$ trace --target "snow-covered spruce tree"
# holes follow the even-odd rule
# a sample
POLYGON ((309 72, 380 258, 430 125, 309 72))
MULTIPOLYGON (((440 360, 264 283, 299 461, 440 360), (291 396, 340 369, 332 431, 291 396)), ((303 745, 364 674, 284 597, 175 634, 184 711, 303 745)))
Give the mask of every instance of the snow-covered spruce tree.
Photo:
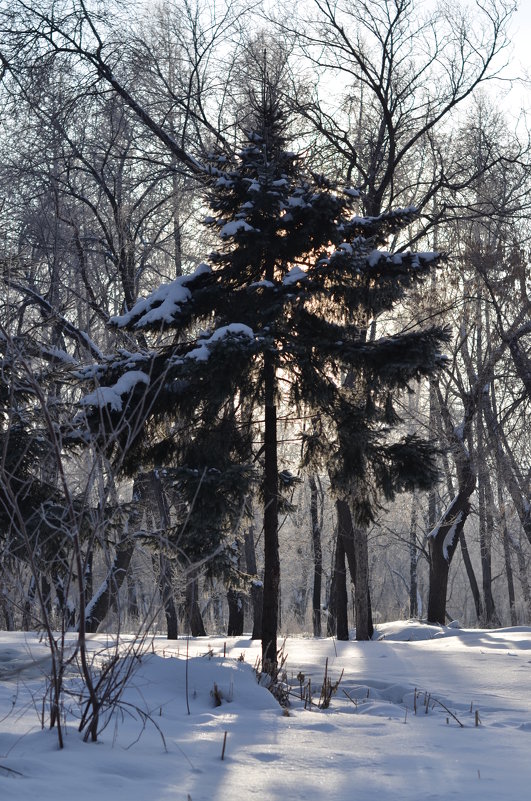
POLYGON ((313 469, 327 467, 335 490, 345 498, 356 482, 354 513, 362 520, 370 517, 380 497, 392 498, 396 491, 431 485, 435 474, 431 446, 412 435, 402 439, 393 429, 397 421, 390 395, 437 368, 444 332, 437 328, 366 341, 367 320, 393 307, 410 285, 427 274, 439 257, 434 254, 390 254, 378 248, 414 218, 414 210, 403 210, 373 218, 360 218, 355 215, 358 193, 354 190, 339 192, 323 178, 305 174, 303 161, 285 149, 283 115, 274 97, 264 94, 242 151, 231 161, 213 157, 208 198, 213 213, 206 221, 219 235, 220 247, 193 274, 180 277, 137 302, 129 312, 111 320, 115 327, 167 336, 158 348, 112 360, 97 367, 99 386, 82 401, 92 430, 112 432, 128 418, 130 430, 143 431, 127 442, 129 465, 142 461, 171 468, 180 490, 189 494, 188 521, 193 520, 194 539, 223 515, 227 499, 232 506, 249 491, 252 463, 259 464, 264 523, 264 587, 262 650, 264 670, 274 669, 277 652, 277 614, 280 571, 278 541, 279 478, 285 475, 278 461, 277 410, 280 398, 288 413, 313 419, 304 439, 304 462, 313 469), (206 477, 214 515, 202 512, 203 482, 206 477), (252 426, 262 431, 262 445, 253 449, 252 426), (361 381, 341 381, 347 373, 359 376, 361 381), (161 420, 172 425, 163 436, 161 420))

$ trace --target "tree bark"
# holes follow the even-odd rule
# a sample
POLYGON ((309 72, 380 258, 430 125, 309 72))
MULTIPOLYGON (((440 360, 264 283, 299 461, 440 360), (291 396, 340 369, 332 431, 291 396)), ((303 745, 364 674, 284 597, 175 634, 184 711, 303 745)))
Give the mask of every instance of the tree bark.
POLYGON ((312 612, 313 634, 316 637, 321 637, 322 633, 321 620, 321 596, 322 574, 322 558, 321 531, 319 523, 318 506, 318 490, 315 475, 311 474, 309 478, 310 494, 310 514, 314 567, 312 601, 312 612))
POLYGON ((275 402, 276 386, 274 355, 266 351, 264 358, 265 427, 264 434, 264 576, 262 624, 262 671, 274 674, 277 664, 277 647, 280 568, 278 534, 278 510, 277 415, 275 402))
POLYGON ((343 537, 337 532, 333 579, 332 580, 332 597, 335 626, 335 633, 338 640, 349 641, 348 618, 348 597, 346 581, 345 551, 343 541, 343 537))
POLYGON ((503 494, 503 485, 501 476, 498 469, 497 482, 498 510, 498 516, 503 546, 508 593, 510 619, 512 627, 517 625, 516 603, 513 571, 511 562, 510 543, 503 494))
POLYGON ((185 612, 187 627, 192 637, 206 636, 206 632, 203 621, 199 605, 198 597, 199 593, 199 580, 196 570, 190 572, 186 585, 185 594, 185 612))
MULTIPOLYGON (((173 590, 172 569, 170 560, 162 551, 159 556, 159 587, 165 615, 167 630, 167 639, 178 639, 178 619, 173 590)), ((160 475, 158 470, 154 470, 150 473, 151 483, 151 490, 158 512, 160 527, 165 532, 170 526, 170 514, 160 475)))
POLYGON ((410 569, 409 596, 409 614, 412 619, 418 617, 418 561, 419 551, 417 545, 417 520, 418 512, 416 495, 413 493, 411 504, 409 541, 409 553, 410 557, 409 564, 410 569))
POLYGON ((439 521, 428 536, 429 553, 430 557, 428 611, 428 622, 445 625, 446 620, 446 600, 449 570, 450 564, 462 531, 471 508, 470 498, 476 487, 476 478, 471 461, 462 454, 458 470, 458 491, 439 521))
POLYGON ((483 407, 486 423, 489 433, 489 441, 494 449, 499 471, 503 478, 504 483, 510 495, 519 518, 524 532, 531 545, 531 505, 527 500, 529 493, 529 482, 519 476, 517 467, 504 444, 505 439, 502 427, 498 420, 491 392, 490 397, 485 397, 483 407))
POLYGON ((524 624, 528 624, 531 623, 531 589, 529 579, 528 564, 524 552, 521 539, 517 541, 512 540, 511 542, 516 553, 518 568, 518 574, 525 606, 525 617, 524 624))
POLYGON ((368 559, 367 536, 366 530, 354 525, 351 510, 347 501, 338 499, 336 506, 338 525, 338 535, 342 542, 342 546, 348 562, 349 570, 354 586, 354 590, 356 621, 356 639, 358 639, 358 630, 361 639, 370 639, 374 631, 372 619, 372 613, 368 575, 368 559))
POLYGON ((227 597, 229 612, 229 618, 228 623, 227 636, 242 636, 244 629, 244 611, 243 596, 241 592, 233 588, 228 588, 227 597))
POLYGON ((459 539, 463 560, 471 589, 476 613, 477 620, 481 621, 483 617, 483 608, 478 584, 470 556, 464 530, 462 530, 460 534, 459 539))
POLYGON ((85 615, 85 632, 90 633, 96 633, 112 607, 116 606, 119 614, 118 598, 121 587, 129 569, 135 546, 128 535, 128 530, 126 530, 122 539, 116 546, 115 557, 105 580, 91 601, 87 606, 85 615))
POLYGON ((254 530, 253 526, 249 526, 244 535, 244 543, 247 572, 251 577, 251 586, 250 590, 253 613, 253 620, 252 639, 261 639, 262 635, 262 618, 263 596, 263 583, 258 579, 254 535, 254 530))
POLYGON ((164 609, 167 631, 167 639, 177 640, 178 636, 178 621, 177 610, 173 594, 173 588, 171 562, 165 554, 161 553, 159 556, 159 586, 164 609))
POLYGON ((428 608, 428 621, 444 625, 446 621, 446 599, 450 564, 471 508, 470 499, 476 487, 476 476, 469 451, 465 445, 477 406, 477 394, 470 395, 465 399, 463 419, 461 425, 457 427, 453 425, 449 410, 437 385, 432 381, 433 392, 430 393, 430 417, 435 414, 435 398, 437 398, 439 413, 444 422, 445 431, 453 452, 457 475, 457 492, 437 523, 428 535, 428 543, 430 560, 428 608))

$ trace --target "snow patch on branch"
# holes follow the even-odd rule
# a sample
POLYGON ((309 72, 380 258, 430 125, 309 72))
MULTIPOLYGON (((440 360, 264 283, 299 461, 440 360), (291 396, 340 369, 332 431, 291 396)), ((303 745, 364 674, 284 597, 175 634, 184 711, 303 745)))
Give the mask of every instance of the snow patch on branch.
POLYGON ((221 239, 225 239, 234 236, 242 231, 251 232, 256 232, 257 230, 250 225, 244 220, 233 220, 227 223, 222 227, 220 231, 220 235, 221 239))
POLYGON ((283 285, 288 286, 293 285, 299 281, 307 279, 308 277, 307 273, 297 266, 293 266, 283 279, 283 285))
POLYGON ((200 264, 192 274, 180 276, 171 282, 160 286, 147 297, 137 301, 129 312, 122 315, 111 317, 108 323, 120 328, 126 327, 136 320, 134 327, 139 328, 155 323, 164 323, 171 324, 173 318, 181 309, 183 305, 191 299, 192 293, 186 286, 199 276, 212 270, 207 264, 200 264))
POLYGON ((367 262, 369 267, 374 268, 381 261, 385 260, 386 262, 396 266, 402 266, 405 260, 410 259, 411 269, 419 269, 426 265, 440 258, 440 253, 436 252, 416 252, 406 251, 402 253, 393 253, 376 249, 370 252, 367 257, 367 262))
POLYGON ((197 361, 206 361, 210 358, 212 346, 228 336, 242 336, 250 339, 254 339, 255 335, 253 330, 249 326, 239 323, 232 323, 232 324, 220 327, 213 334, 202 340, 198 346, 186 354, 185 358, 197 361))
POLYGON ((80 400, 80 406, 97 406, 101 408, 108 406, 113 411, 118 412, 122 410, 122 396, 130 394, 137 384, 142 383, 148 386, 150 382, 149 376, 142 371, 134 370, 123 374, 114 385, 110 386, 99 387, 91 393, 90 393, 80 400))
POLYGON ((64 350, 56 347, 45 347, 42 352, 44 357, 47 357, 65 365, 70 365, 77 364, 77 360, 73 356, 69 354, 64 350))

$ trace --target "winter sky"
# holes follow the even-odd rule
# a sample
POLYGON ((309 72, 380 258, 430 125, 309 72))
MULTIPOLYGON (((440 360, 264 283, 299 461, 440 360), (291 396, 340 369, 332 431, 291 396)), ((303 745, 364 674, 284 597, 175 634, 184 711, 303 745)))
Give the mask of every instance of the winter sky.
POLYGON ((510 27, 511 39, 511 45, 507 52, 508 70, 509 76, 520 80, 510 93, 507 105, 516 116, 522 108, 531 110, 531 51, 530 47, 531 25, 531 0, 520 0, 518 7, 510 27))

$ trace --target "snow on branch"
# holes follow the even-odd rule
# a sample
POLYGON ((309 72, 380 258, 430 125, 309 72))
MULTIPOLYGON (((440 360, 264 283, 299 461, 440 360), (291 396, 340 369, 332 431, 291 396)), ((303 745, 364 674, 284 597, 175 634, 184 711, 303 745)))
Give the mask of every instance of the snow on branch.
POLYGON ((211 272, 211 268, 205 264, 200 264, 193 273, 180 276, 169 283, 161 285, 148 296, 137 301, 131 310, 122 315, 111 317, 109 321, 110 325, 120 328, 133 327, 138 329, 156 324, 171 324, 175 316, 192 297, 192 292, 187 286, 200 276, 211 272))
POLYGON ((210 357, 214 345, 224 339, 231 336, 239 336, 248 338, 250 340, 254 340, 255 335, 253 330, 246 325, 238 323, 234 323, 219 328, 211 335, 199 341, 199 345, 186 354, 185 358, 197 361, 207 361, 210 357))
POLYGON ((289 286, 300 281, 308 278, 307 273, 297 266, 293 266, 289 271, 284 278, 282 283, 286 286, 289 286))
POLYGON ((221 239, 225 239, 236 236, 239 232, 258 232, 255 228, 242 219, 228 221, 220 230, 220 234, 221 239))
POLYGON ((138 370, 132 370, 122 375, 114 385, 98 387, 92 392, 82 398, 80 402, 80 406, 97 406, 101 408, 108 406, 113 411, 120 412, 122 409, 124 395, 129 395, 138 384, 142 383, 149 387, 150 380, 148 375, 142 371, 138 370))

